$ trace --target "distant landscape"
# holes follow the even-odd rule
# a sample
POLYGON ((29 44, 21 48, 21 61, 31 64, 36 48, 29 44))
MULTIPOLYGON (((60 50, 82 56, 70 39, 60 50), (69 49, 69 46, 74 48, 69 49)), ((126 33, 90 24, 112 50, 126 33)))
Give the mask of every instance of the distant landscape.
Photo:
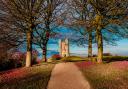
MULTIPOLYGON (((127 44, 128 46, 128 40, 126 39, 127 40, 122 40, 118 42, 116 46, 110 46, 108 45, 104 46, 104 53, 110 53, 114 56, 118 56, 116 55, 121 56, 128 56, 128 49, 127 44)), ((89 56, 88 55, 88 50, 86 45, 86 47, 82 47, 77 45, 74 45, 70 44, 70 53, 71 55, 75 55, 85 57, 89 56)), ((53 45, 52 41, 50 42, 48 48, 48 52, 47 56, 49 59, 52 55, 57 54, 59 54, 58 40, 55 40, 53 45), (54 45, 54 49, 53 47, 54 45)), ((41 58, 42 56, 41 57, 42 53, 42 51, 39 47, 39 56, 37 57, 41 58)), ((94 46, 93 54, 97 54, 97 48, 94 46)))

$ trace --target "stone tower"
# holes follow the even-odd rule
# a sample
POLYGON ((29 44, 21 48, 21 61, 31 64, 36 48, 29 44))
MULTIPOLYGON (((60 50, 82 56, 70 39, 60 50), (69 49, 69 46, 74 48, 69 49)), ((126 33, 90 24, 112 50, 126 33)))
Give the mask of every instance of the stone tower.
POLYGON ((59 52, 62 57, 66 57, 69 56, 69 40, 67 39, 61 40, 60 38, 59 43, 59 52))

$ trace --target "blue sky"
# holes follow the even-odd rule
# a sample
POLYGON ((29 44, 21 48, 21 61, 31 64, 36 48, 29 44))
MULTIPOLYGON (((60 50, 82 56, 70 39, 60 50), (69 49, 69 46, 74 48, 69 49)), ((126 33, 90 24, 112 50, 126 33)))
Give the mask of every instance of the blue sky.
MULTIPOLYGON (((108 45, 104 47, 104 53, 110 53, 114 55, 128 56, 128 39, 123 39, 125 40, 121 40, 117 42, 117 46, 112 46, 108 45)), ((88 51, 87 47, 80 47, 76 45, 71 45, 70 43, 70 53, 73 53, 75 56, 75 54, 85 56, 87 56, 88 51)), ((48 52, 48 57, 49 57, 54 54, 56 54, 59 49, 58 44, 58 43, 56 40, 57 43, 55 44, 49 44, 48 46, 48 50, 53 50, 48 52)), ((97 54, 97 49, 95 45, 93 48, 93 54, 97 54)), ((40 49, 37 50, 41 53, 42 53, 42 50, 40 49)), ((40 57, 41 59, 41 54, 40 57)))
POLYGON ((104 48, 104 51, 108 51, 114 54, 116 54, 126 56, 127 55, 128 57, 128 39, 123 39, 125 40, 122 40, 118 42, 117 41, 117 46, 109 46, 104 48))
MULTIPOLYGON (((125 39, 126 40, 121 40, 117 42, 117 46, 112 46, 108 45, 104 47, 104 53, 112 53, 114 55, 119 55, 128 56, 128 38, 127 40, 125 39)), ((85 48, 76 46, 71 46, 70 48, 70 52, 73 53, 83 54, 87 55, 88 50, 86 46, 85 48)), ((95 47, 93 47, 93 54, 97 54, 97 48, 95 47)))
MULTIPOLYGON (((121 40, 117 42, 117 46, 112 46, 110 45, 104 46, 104 53, 110 53, 114 55, 117 55, 128 56, 128 39, 124 39, 122 40, 121 40)), ((76 45, 72 45, 70 42, 70 53, 78 54, 79 56, 79 54, 82 55, 87 56, 88 51, 87 47, 80 47, 76 45)), ((58 41, 56 40, 57 41, 51 40, 50 41, 48 46, 48 50, 52 50, 50 51, 48 51, 48 57, 50 57, 52 55, 57 53, 59 49, 58 45, 58 41)), ((69 32, 69 29, 64 28, 60 28, 60 32, 63 34, 68 33, 70 35, 71 32, 69 32)), ((93 54, 97 54, 97 47, 95 46, 93 46, 93 54)), ((38 50, 40 53, 41 54, 42 54, 42 50, 38 48, 38 50)), ((41 58, 41 55, 40 56, 41 58)))

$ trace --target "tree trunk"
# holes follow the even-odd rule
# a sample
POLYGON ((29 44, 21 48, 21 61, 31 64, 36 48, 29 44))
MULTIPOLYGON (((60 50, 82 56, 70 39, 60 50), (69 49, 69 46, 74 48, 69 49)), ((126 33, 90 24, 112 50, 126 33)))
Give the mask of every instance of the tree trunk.
POLYGON ((98 63, 102 63, 103 55, 103 41, 102 36, 101 27, 99 25, 96 31, 97 39, 98 52, 97 59, 97 61, 98 63))
POLYGON ((30 67, 31 66, 32 54, 32 34, 29 30, 27 33, 27 48, 26 61, 26 67, 30 67))
POLYGON ((43 59, 46 63, 47 61, 47 45, 44 45, 43 48, 43 59))
POLYGON ((89 36, 88 43, 88 58, 91 58, 92 56, 92 32, 89 32, 89 36))

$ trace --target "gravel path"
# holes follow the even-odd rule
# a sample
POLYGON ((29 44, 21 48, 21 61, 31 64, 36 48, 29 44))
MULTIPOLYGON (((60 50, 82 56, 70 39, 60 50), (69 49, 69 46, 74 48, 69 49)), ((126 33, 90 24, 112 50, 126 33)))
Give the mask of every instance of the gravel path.
POLYGON ((90 85, 89 85, 88 81, 86 81, 84 77, 80 71, 75 65, 76 64, 70 63, 58 63, 60 64, 56 64, 55 68, 53 69, 51 77, 49 82, 48 87, 47 89, 90 89, 90 85))

